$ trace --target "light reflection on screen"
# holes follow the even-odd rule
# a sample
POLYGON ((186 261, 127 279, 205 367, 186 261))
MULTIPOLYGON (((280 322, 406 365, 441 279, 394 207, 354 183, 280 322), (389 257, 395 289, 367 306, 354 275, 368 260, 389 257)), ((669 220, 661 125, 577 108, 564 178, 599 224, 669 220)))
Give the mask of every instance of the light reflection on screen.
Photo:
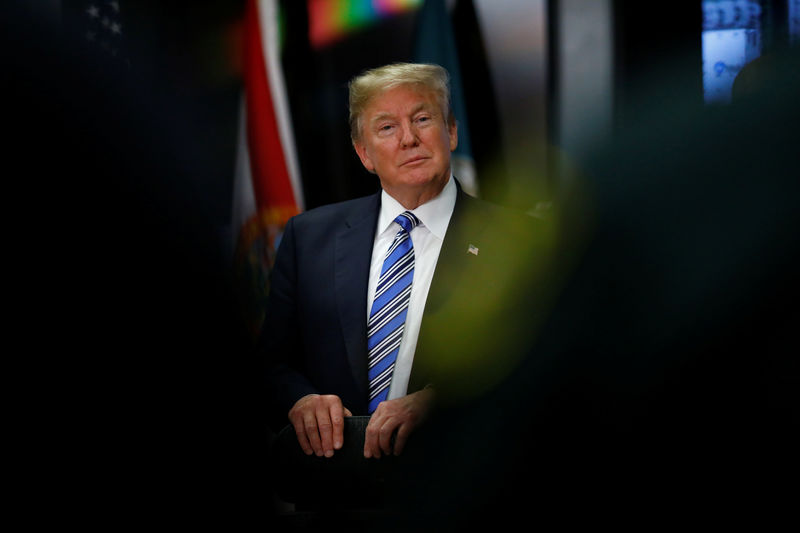
POLYGON ((703 23, 702 42, 704 99, 707 104, 722 104, 730 102, 734 79, 744 65, 761 55, 762 45, 762 7, 758 0, 704 0, 702 4, 703 12, 703 23))

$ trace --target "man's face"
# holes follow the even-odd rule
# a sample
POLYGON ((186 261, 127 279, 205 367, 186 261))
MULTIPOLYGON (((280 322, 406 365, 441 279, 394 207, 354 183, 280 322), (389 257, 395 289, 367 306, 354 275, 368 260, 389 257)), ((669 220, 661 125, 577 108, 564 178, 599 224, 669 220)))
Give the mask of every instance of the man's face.
POLYGON ((386 91, 373 99, 365 110, 361 118, 361 138, 353 144, 366 169, 377 174, 384 190, 406 207, 412 209, 438 195, 446 184, 450 174, 450 153, 457 146, 457 130, 455 124, 448 126, 446 119, 433 92, 411 86, 401 86, 386 91))

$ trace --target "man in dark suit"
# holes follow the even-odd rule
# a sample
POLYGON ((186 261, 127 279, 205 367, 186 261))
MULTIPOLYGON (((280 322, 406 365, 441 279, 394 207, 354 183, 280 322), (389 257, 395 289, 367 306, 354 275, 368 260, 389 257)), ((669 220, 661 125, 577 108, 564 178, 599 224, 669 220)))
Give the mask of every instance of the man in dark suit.
POLYGON ((533 220, 466 196, 451 174, 450 155, 458 141, 456 121, 450 107, 447 71, 436 65, 396 64, 367 71, 350 83, 350 120, 353 145, 366 170, 377 174, 383 191, 371 196, 314 209, 290 220, 283 235, 273 271, 262 348, 268 359, 268 388, 273 428, 281 428, 289 420, 305 453, 329 457, 343 445, 343 417, 351 415, 370 415, 364 449, 365 458, 401 453, 409 436, 430 413, 435 393, 438 405, 467 400, 497 383, 516 362, 515 338, 520 322, 508 319, 523 300, 522 268, 534 268, 526 254, 510 253, 517 248, 531 249, 533 220), (381 269, 403 268, 389 265, 393 246, 411 248, 402 259, 411 284, 392 293, 394 280, 386 281, 381 269), (393 297, 385 307, 380 294, 386 284, 393 297), (377 323, 382 312, 393 325, 377 323), (382 344, 391 344, 382 354, 382 344))

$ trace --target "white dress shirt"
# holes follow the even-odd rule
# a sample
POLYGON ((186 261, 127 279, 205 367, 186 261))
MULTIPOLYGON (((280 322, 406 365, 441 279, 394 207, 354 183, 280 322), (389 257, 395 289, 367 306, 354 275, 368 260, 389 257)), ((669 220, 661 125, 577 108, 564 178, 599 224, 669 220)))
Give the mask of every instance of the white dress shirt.
MULTIPOLYGON (((411 231, 410 237, 413 244, 415 257, 414 275, 405 325, 388 395, 388 399, 395 399, 406 395, 417 342, 425 305, 435 268, 456 200, 457 189, 452 175, 439 195, 422 205, 410 211, 420 220, 420 224, 411 231)), ((393 220, 407 209, 383 190, 372 256, 368 288, 367 320, 370 313, 377 283, 386 253, 396 234, 402 228, 393 220)))

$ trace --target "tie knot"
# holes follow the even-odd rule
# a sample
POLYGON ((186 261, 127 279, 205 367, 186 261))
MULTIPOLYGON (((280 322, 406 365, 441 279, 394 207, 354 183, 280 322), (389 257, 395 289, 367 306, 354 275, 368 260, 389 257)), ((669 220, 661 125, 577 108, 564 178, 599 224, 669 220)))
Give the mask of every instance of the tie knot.
POLYGON ((419 225, 420 221, 413 213, 409 211, 405 211, 396 217, 394 221, 398 223, 406 232, 410 234, 411 230, 418 225, 419 225))

